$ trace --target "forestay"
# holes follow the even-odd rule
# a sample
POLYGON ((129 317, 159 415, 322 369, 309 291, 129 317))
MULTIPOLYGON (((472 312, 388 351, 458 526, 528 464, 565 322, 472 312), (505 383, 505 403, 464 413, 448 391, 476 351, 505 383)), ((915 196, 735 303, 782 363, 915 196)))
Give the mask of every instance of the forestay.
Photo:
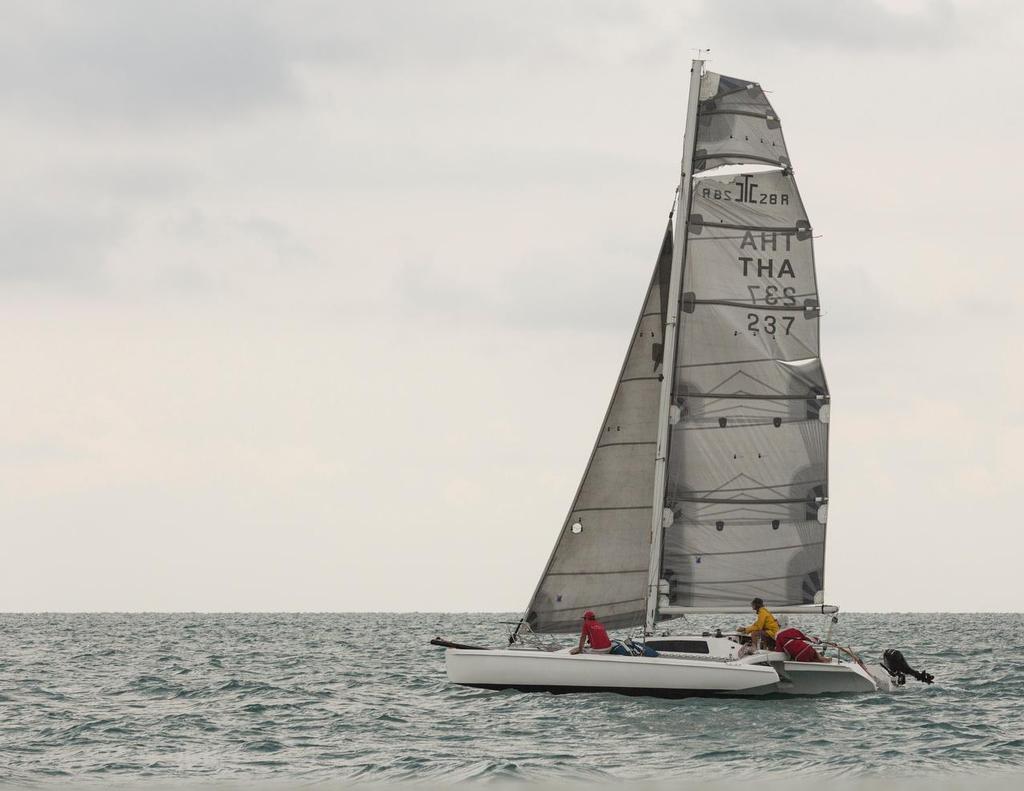
POLYGON ((536 632, 564 632, 578 629, 583 610, 596 609, 608 627, 630 626, 643 622, 649 559, 650 529, 653 494, 653 464, 662 371, 662 351, 666 293, 672 254, 671 226, 666 232, 652 279, 604 420, 577 494, 526 614, 526 621, 536 632))
POLYGON ((665 502, 672 518, 663 538, 662 576, 668 583, 668 605, 687 607, 736 607, 758 595, 777 607, 822 601, 827 490, 828 390, 819 357, 819 309, 810 226, 792 174, 780 124, 760 85, 710 73, 703 78, 694 168, 699 172, 727 164, 777 165, 782 169, 698 178, 694 184, 683 279, 682 314, 673 393, 672 428, 665 502))

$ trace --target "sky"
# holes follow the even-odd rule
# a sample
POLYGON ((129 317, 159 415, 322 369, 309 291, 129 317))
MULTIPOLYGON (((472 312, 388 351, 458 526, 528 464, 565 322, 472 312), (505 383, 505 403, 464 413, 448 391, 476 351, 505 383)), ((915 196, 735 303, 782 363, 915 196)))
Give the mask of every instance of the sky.
POLYGON ((824 360, 832 393, 827 599, 851 611, 1019 611, 1024 540, 1019 504, 1024 443, 1021 218, 1024 6, 1015 2, 773 0, 769 2, 314 2, 70 2, 5 0, 0 38, 0 531, 3 543, 0 611, 514 611, 525 606, 562 524, 604 413, 655 260, 676 184, 690 59, 704 47, 712 70, 762 83, 780 116, 805 204, 815 228, 824 360))

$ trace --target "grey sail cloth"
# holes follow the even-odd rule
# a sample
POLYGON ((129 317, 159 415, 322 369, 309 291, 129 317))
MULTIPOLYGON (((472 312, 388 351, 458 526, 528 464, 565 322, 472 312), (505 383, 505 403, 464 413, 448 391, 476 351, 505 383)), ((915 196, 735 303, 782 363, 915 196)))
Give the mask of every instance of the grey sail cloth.
POLYGON ((572 506, 525 616, 533 631, 550 633, 579 630, 583 611, 592 609, 608 628, 634 626, 644 622, 649 559, 655 449, 662 370, 662 353, 668 279, 671 270, 672 238, 670 225, 665 235, 652 279, 618 380, 592 454, 572 506))
MULTIPOLYGON (((791 171, 785 170, 695 179, 683 279, 682 313, 675 376, 665 505, 673 515, 664 537, 662 568, 671 606, 744 606, 756 595, 774 606, 816 603, 823 595, 827 497, 828 389, 819 357, 819 309, 810 226, 791 171)), ((777 162, 789 163, 785 148, 773 111, 759 86, 712 74, 702 93, 697 145, 705 158, 696 167, 736 163, 764 164, 774 150, 777 162), (726 112, 736 108, 759 116, 726 112), (706 111, 713 113, 711 123, 704 123, 706 111)))
POLYGON ((694 161, 695 173, 725 164, 756 163, 787 167, 790 163, 779 120, 760 85, 748 81, 708 72, 702 78, 701 96, 694 161))

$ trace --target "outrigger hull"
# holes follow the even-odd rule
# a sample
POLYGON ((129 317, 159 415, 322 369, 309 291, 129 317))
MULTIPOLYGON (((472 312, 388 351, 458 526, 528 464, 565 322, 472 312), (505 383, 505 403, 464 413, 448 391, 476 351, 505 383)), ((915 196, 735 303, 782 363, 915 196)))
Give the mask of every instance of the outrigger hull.
POLYGON ((808 695, 875 692, 883 687, 887 690, 889 686, 887 679, 875 678, 863 668, 854 663, 842 661, 834 661, 830 664, 784 661, 777 670, 780 680, 775 691, 779 694, 794 695, 808 695))
POLYGON ((555 652, 525 649, 495 649, 487 650, 447 649, 446 654, 447 675, 451 683, 485 689, 513 689, 526 692, 574 693, 604 692, 628 695, 673 698, 696 696, 756 696, 773 694, 808 695, 877 691, 877 683, 865 670, 851 663, 815 664, 788 662, 757 664, 709 659, 655 658, 586 654, 573 655, 566 650, 555 652))

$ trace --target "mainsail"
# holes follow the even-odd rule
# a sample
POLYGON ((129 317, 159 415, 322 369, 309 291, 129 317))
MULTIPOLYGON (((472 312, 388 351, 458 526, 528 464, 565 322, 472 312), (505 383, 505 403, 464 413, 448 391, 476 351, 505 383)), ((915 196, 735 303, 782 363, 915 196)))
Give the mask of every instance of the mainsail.
POLYGON ((658 588, 658 617, 669 617, 688 608, 735 608, 759 596, 776 607, 819 603, 822 597, 827 489, 828 390, 819 356, 819 308, 810 225, 793 176, 779 121, 759 84, 707 72, 691 85, 691 106, 698 104, 690 160, 684 161, 680 203, 691 202, 675 232, 686 234, 680 298, 681 311, 673 368, 662 370, 669 288, 680 289, 679 273, 672 279, 673 236, 670 223, 612 399, 574 502, 524 618, 535 632, 574 631, 584 609, 594 609, 611 628, 651 623, 647 597, 658 588), (662 387, 671 387, 671 407, 659 423, 662 387), (664 491, 655 492, 657 463, 665 473, 664 491), (735 166, 729 176, 711 172, 723 165, 735 166), (657 460, 659 436, 668 441, 662 458, 657 460))
POLYGON ((673 518, 663 537, 662 578, 667 582, 669 607, 743 607, 756 595, 778 607, 822 602, 827 488, 828 391, 819 356, 819 308, 810 225, 790 167, 780 124, 760 85, 707 72, 703 77, 694 166, 699 173, 725 164, 775 165, 777 169, 698 178, 694 181, 682 291, 682 315, 673 390, 672 424, 665 503, 673 518))
POLYGON ((579 627, 581 612, 595 608, 609 627, 630 626, 643 622, 648 572, 654 469, 653 462, 662 374, 662 347, 672 246, 671 225, 666 231, 657 262, 614 392, 580 485, 551 556, 527 610, 526 621, 535 632, 571 631, 579 627))

